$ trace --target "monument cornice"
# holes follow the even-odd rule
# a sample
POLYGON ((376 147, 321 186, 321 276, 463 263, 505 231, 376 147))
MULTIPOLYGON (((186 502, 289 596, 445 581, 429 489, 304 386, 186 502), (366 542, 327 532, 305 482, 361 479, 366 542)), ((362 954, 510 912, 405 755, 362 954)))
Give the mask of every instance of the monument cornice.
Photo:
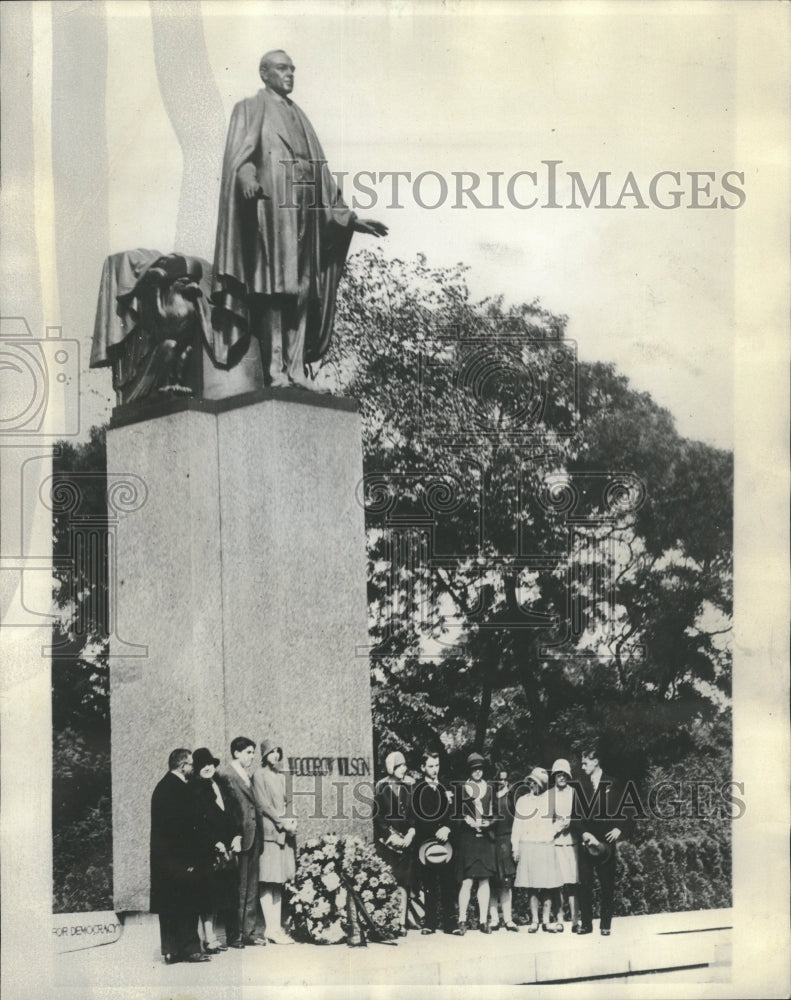
POLYGON ((116 428, 185 411, 193 411, 216 414, 270 400, 292 404, 303 405, 348 412, 357 412, 359 408, 356 399, 289 388, 262 387, 251 391, 218 399, 201 398, 190 396, 162 394, 162 398, 147 398, 138 402, 115 407, 111 415, 110 428, 116 428))

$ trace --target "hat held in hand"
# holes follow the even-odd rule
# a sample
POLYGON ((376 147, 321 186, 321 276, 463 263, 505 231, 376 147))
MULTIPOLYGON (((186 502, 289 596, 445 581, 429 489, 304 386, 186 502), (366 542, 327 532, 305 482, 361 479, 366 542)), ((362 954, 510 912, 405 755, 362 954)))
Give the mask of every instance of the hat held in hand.
POLYGON ((423 843, 418 850, 418 857, 421 864, 431 866, 443 864, 451 860, 453 853, 452 847, 447 842, 443 843, 435 839, 430 839, 423 843))

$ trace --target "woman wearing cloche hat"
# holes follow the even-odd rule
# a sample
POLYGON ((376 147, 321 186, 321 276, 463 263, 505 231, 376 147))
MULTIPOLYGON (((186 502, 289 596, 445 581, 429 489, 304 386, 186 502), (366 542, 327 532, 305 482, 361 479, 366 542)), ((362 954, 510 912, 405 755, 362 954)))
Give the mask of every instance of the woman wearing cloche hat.
MULTIPOLYGON (((548 799, 553 817, 555 850, 559 871, 563 886, 559 903, 562 908, 562 893, 568 898, 573 933, 577 933, 579 928, 579 914, 577 896, 577 886, 579 881, 577 847, 571 831, 571 820, 573 812, 575 790, 570 784, 572 775, 568 760, 560 758, 552 764, 550 787, 548 793, 548 799)), ((559 919, 555 926, 563 931, 563 924, 559 919)))
POLYGON ((491 934, 489 925, 490 881, 497 873, 495 846, 490 829, 493 820, 494 804, 494 787, 482 777, 486 760, 480 753, 474 752, 467 757, 467 768, 468 780, 461 785, 460 806, 461 820, 458 824, 456 838, 456 872, 460 885, 458 901, 459 921, 454 934, 463 935, 467 929, 467 913, 474 881, 478 881, 477 898, 480 931, 491 934))
POLYGON ((375 790, 374 834, 377 853, 389 865, 398 886, 400 936, 405 936, 409 897, 415 886, 414 858, 411 845, 415 835, 415 828, 412 821, 410 805, 411 793, 407 781, 407 764, 402 751, 389 752, 385 759, 386 776, 377 783, 375 790))
POLYGON ((232 791, 214 774, 219 761, 206 746, 193 751, 193 759, 196 832, 201 845, 201 861, 198 870, 203 888, 203 904, 200 909, 199 929, 202 929, 202 939, 205 953, 212 955, 228 949, 216 937, 215 924, 218 917, 225 927, 227 941, 232 942, 239 937, 238 914, 238 872, 234 852, 239 846, 242 830, 238 815, 232 802, 232 791))
POLYGON ((281 915, 282 890, 283 884, 293 878, 295 873, 296 820, 290 813, 290 800, 287 795, 285 777, 280 771, 280 765, 283 759, 283 750, 273 739, 264 739, 260 746, 262 766, 253 776, 253 790, 262 815, 264 839, 264 846, 259 865, 259 880, 260 898, 266 926, 266 937, 269 942, 277 944, 293 944, 292 940, 282 928, 281 915))
POLYGON ((545 768, 534 767, 524 781, 530 790, 517 799, 512 834, 512 848, 517 867, 514 885, 519 888, 528 888, 532 921, 528 929, 528 933, 535 933, 538 928, 540 897, 543 907, 541 926, 544 931, 555 932, 557 927, 551 920, 552 910, 562 879, 558 867, 554 842, 554 825, 546 792, 549 776, 545 768))

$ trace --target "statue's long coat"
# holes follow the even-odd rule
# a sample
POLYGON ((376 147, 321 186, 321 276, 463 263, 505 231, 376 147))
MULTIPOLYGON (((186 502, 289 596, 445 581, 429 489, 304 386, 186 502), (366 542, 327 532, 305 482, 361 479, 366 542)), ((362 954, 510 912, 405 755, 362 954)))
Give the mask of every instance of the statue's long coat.
MULTIPOLYGON (((264 88, 255 95, 235 105, 230 122, 224 158, 215 249, 213 295, 214 358, 220 363, 226 363, 229 349, 249 333, 249 307, 251 295, 297 295, 299 283, 298 262, 299 211, 295 197, 287 198, 285 162, 295 159, 277 99, 264 88), (242 195, 237 172, 246 163, 253 163, 265 198, 247 201, 242 195)), ((326 158, 311 124, 298 106, 291 104, 305 131, 309 155, 315 166, 316 192, 315 225, 308 226, 311 280, 304 361, 316 362, 328 349, 332 331, 336 291, 351 238, 354 214, 347 208, 326 163, 326 158)))

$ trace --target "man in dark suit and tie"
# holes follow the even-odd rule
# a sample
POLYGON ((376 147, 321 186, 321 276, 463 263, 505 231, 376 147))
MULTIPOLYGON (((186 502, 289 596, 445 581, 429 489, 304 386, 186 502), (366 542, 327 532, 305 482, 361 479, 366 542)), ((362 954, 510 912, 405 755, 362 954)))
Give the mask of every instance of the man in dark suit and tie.
POLYGON ((437 752, 429 750, 423 753, 421 767, 424 777, 416 783, 412 789, 410 820, 416 832, 414 848, 418 854, 420 880, 424 893, 425 914, 422 935, 434 934, 440 925, 445 932, 451 934, 455 925, 455 906, 457 891, 454 868, 451 862, 432 863, 428 858, 421 858, 420 847, 429 842, 437 841, 441 844, 448 844, 451 832, 451 817, 453 809, 453 794, 439 781, 440 759, 437 752))
POLYGON ((255 798, 250 773, 252 767, 256 745, 254 741, 244 736, 238 736, 230 743, 231 763, 224 766, 218 772, 234 796, 241 813, 242 833, 238 847, 239 871, 238 938, 228 941, 229 946, 237 948, 252 945, 265 946, 265 940, 257 935, 256 930, 259 903, 258 898, 258 881, 259 859, 263 849, 263 833, 261 813, 255 798))
POLYGON ((600 750, 594 745, 583 751, 581 762, 584 777, 575 791, 571 828, 579 839, 580 908, 581 924, 578 932, 582 934, 592 933, 592 909, 594 876, 598 878, 600 887, 600 931, 603 936, 610 936, 613 911, 616 868, 616 843, 628 831, 632 822, 623 816, 624 789, 621 783, 603 772, 600 765, 600 750))
POLYGON ((198 871, 200 851, 195 825, 194 796, 187 782, 193 770, 192 754, 188 749, 178 748, 169 754, 168 773, 157 783, 151 801, 150 866, 150 911, 159 915, 161 950, 165 963, 210 961, 209 956, 202 954, 197 928, 200 905, 198 871))

